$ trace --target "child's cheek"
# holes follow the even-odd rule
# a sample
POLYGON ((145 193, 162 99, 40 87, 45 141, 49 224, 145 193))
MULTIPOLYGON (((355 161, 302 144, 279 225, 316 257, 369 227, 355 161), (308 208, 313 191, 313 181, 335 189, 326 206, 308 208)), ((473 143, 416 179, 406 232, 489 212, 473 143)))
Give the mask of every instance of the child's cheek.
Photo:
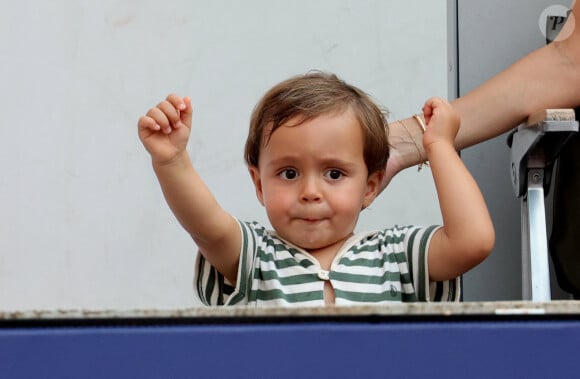
POLYGON ((270 191, 266 205, 270 214, 280 215, 287 212, 292 206, 294 202, 295 196, 291 192, 286 189, 282 188, 271 189, 274 191, 270 191))

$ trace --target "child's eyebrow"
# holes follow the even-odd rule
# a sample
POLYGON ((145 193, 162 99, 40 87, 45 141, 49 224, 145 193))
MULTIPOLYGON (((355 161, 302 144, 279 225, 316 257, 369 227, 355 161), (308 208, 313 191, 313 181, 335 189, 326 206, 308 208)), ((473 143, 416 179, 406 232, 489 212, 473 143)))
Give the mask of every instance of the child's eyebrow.
MULTIPOLYGON (((346 160, 338 158, 330 157, 332 158, 322 158, 318 161, 318 165, 325 167, 332 167, 348 169, 354 168, 356 165, 356 163, 346 160)), ((299 162, 301 157, 297 155, 287 155, 289 156, 280 157, 272 160, 267 163, 267 167, 275 167, 287 165, 295 165, 299 162)))
POLYGON ((333 167, 349 168, 357 166, 355 165, 357 164, 350 161, 337 158, 326 158, 328 159, 323 159, 322 162, 324 166, 333 167))

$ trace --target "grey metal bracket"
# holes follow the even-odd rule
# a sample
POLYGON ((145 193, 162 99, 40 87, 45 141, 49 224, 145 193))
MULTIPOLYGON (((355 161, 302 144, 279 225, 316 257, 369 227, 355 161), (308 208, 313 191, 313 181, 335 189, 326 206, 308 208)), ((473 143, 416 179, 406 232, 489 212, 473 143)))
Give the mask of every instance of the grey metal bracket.
POLYGON ((524 300, 541 301, 547 301, 551 300, 550 287, 549 264, 544 197, 549 189, 552 169, 555 162, 564 145, 572 135, 578 131, 578 123, 575 119, 573 110, 564 109, 562 110, 547 110, 530 117, 527 122, 520 125, 508 138, 508 143, 511 148, 511 159, 510 163, 513 189, 517 197, 521 198, 522 246, 522 296, 524 300))

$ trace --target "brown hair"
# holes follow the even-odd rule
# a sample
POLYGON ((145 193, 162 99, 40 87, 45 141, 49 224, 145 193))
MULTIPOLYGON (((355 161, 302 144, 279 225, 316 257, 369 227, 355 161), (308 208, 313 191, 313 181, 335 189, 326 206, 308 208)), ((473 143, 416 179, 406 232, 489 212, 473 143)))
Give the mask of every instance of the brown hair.
POLYGON ((369 174, 385 169, 389 154, 388 133, 386 115, 386 110, 382 109, 363 91, 346 83, 333 74, 316 71, 293 77, 278 84, 269 90, 258 103, 254 109, 251 117, 249 133, 245 145, 245 160, 248 165, 257 167, 262 144, 268 142, 269 136, 264 137, 264 131, 271 124, 270 135, 279 127, 289 120, 297 116, 302 117, 296 125, 315 118, 323 114, 344 112, 350 107, 354 112, 364 134, 364 158, 369 174))

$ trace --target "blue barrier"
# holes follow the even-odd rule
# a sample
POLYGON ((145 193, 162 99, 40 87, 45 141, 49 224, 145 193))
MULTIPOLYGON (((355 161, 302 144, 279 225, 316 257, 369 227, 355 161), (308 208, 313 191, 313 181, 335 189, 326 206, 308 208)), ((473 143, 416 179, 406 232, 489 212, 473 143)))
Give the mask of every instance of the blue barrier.
POLYGON ((0 324, 0 378, 383 378, 390 377, 425 378, 580 378, 580 318, 573 314, 557 315, 502 317, 463 315, 448 317, 385 316, 365 315, 350 317, 323 316, 290 318, 209 318, 103 319, 67 320, 45 323, 32 321, 0 324))

